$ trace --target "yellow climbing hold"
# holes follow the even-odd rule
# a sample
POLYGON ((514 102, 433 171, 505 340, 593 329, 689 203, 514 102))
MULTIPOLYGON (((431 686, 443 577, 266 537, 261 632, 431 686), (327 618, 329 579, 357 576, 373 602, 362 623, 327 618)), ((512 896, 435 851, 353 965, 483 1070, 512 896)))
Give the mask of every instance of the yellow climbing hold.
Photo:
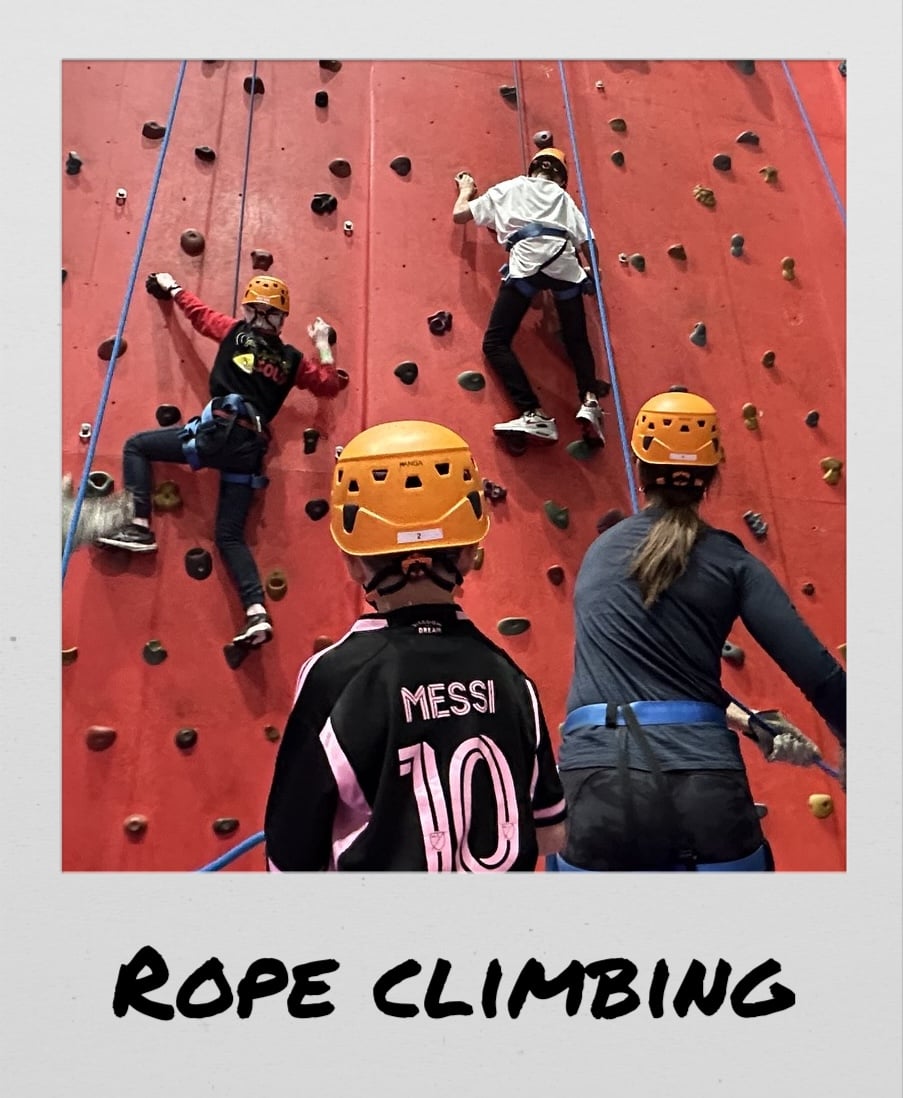
POLYGON ((831 796, 827 794, 812 794, 808 800, 810 810, 815 817, 820 819, 825 818, 832 814, 833 810, 833 801, 831 796))

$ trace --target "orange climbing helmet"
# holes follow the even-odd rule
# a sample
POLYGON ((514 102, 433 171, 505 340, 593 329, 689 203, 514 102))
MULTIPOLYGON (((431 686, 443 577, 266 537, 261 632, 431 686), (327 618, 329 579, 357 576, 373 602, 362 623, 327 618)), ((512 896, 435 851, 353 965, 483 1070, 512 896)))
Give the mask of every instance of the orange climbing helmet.
POLYGON ((241 302, 242 305, 259 303, 264 304, 281 311, 288 316, 290 309, 290 297, 288 288, 285 282, 280 279, 264 275, 252 278, 248 284, 241 302))
POLYGON ((632 451, 641 461, 656 465, 707 467, 717 466, 723 459, 717 410, 706 400, 696 394, 680 391, 669 391, 652 397, 640 408, 635 421, 631 442, 632 451))
POLYGON ((343 448, 335 466, 331 494, 331 534, 338 546, 352 557, 425 552, 476 544, 484 537, 490 525, 482 493, 482 481, 468 444, 458 434, 442 425, 426 421, 407 420, 379 424, 362 431, 343 448))
POLYGON ((534 170, 542 159, 548 159, 556 161, 559 168, 564 178, 564 183, 567 184, 568 174, 567 163, 565 153, 560 149, 553 147, 546 147, 538 151, 534 156, 529 165, 528 174, 532 174, 534 170))

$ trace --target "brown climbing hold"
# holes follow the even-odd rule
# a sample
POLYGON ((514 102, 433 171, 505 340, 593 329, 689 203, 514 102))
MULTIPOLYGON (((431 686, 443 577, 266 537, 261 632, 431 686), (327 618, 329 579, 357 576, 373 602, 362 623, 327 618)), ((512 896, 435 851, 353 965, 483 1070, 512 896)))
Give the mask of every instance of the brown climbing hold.
POLYGON ((198 736, 197 730, 193 728, 187 727, 177 731, 174 736, 174 744, 181 750, 189 750, 193 748, 197 742, 198 736))
POLYGON ((70 665, 76 661, 78 656, 78 647, 72 647, 67 649, 62 649, 62 665, 65 666, 70 665))
MULTIPOLYGON (((104 361, 110 361, 112 357, 115 341, 115 337, 111 337, 100 344, 97 351, 98 357, 104 361)), ((122 357, 126 351, 128 346, 126 339, 121 337, 119 344, 118 351, 118 357, 122 357)))
POLYGON ((736 139, 737 143, 759 146, 760 141, 759 135, 752 131, 747 130, 738 135, 736 139))
POLYGON ((315 452, 320 435, 319 431, 313 427, 304 429, 303 436, 303 450, 304 454, 311 454, 315 452))
POLYGON ((837 646, 837 649, 843 659, 846 660, 847 652, 847 646, 846 642, 845 642, 837 646))
POLYGON ((215 834, 222 836, 233 834, 239 828, 239 820, 233 817, 217 818, 213 823, 212 828, 215 834))
POLYGON ((778 174, 778 169, 770 164, 759 169, 759 174, 763 176, 764 181, 769 184, 776 181, 778 174))
POLYGON ((728 154, 720 153, 713 158, 712 164, 715 169, 721 171, 730 171, 732 163, 731 158, 728 154))
POLYGON ((268 576, 265 582, 265 588, 268 596, 274 601, 279 601, 283 599, 287 593, 287 577, 284 571, 280 569, 274 569, 268 576))
POLYGON ((821 819, 830 816, 833 812, 833 801, 831 796, 827 794, 812 794, 808 799, 808 803, 810 810, 815 817, 821 819))
POLYGON ((277 742, 281 736, 280 730, 276 726, 270 725, 266 725, 264 728, 264 737, 270 742, 277 742))
POLYGON ((502 635, 509 636, 519 635, 529 630, 530 626, 529 620, 525 618, 516 617, 502 618, 497 624, 497 629, 502 635))
POLYGON ((342 67, 342 62, 338 60, 320 60, 318 62, 320 69, 336 73, 340 71, 342 67))
POLYGON ((726 640, 723 645, 721 655, 723 660, 736 666, 743 666, 745 659, 745 651, 739 646, 735 645, 726 640))
POLYGON ((679 243, 672 245, 667 249, 667 253, 671 258, 682 261, 687 259, 686 251, 683 245, 679 243))
POLYGON ((554 139, 551 131, 541 130, 534 134, 532 139, 535 146, 540 149, 548 148, 554 145, 554 139))
POLYGON ((336 375, 339 385, 340 391, 346 389, 350 380, 349 374, 343 369, 336 369, 336 375))
POLYGON ((142 131, 142 135, 146 138, 154 140, 160 139, 166 134, 166 127, 155 121, 148 121, 143 126, 142 131))
POLYGON ((201 547, 194 547, 185 552, 185 570, 191 578, 200 581, 208 577, 212 573, 213 560, 209 551, 201 547))
POLYGON ((152 639, 145 644, 143 651, 143 657, 148 664, 153 666, 161 664, 167 657, 168 653, 158 640, 152 639))
POLYGON ((253 76, 247 76, 244 80, 243 85, 244 91, 249 94, 263 95, 265 91, 265 87, 261 78, 253 76))
POLYGON ((564 581, 565 575, 563 567, 559 565, 553 565, 548 568, 546 572, 547 577, 552 584, 559 587, 564 581))
POLYGON ((795 279, 795 260, 791 257, 784 257, 781 262, 782 274, 783 278, 789 281, 795 279))
POLYGON ((815 591, 815 586, 811 582, 807 582, 802 586, 801 590, 804 595, 810 596, 814 595, 815 591))
POLYGON ((451 313, 445 310, 441 310, 427 318, 429 329, 434 335, 441 335, 446 333, 451 330, 453 317, 451 313))
POLYGON ((477 571, 482 568, 484 561, 484 548, 481 546, 474 551, 473 570, 477 571))
POLYGON ((418 367, 416 363, 409 361, 405 361, 396 366, 393 372, 396 377, 405 385, 412 385, 418 376, 418 367))
POLYGON ((212 162, 216 160, 216 154, 214 150, 207 145, 195 147, 195 157, 203 162, 212 162))
POLYGON ((331 638, 325 635, 321 635, 315 638, 312 651, 315 654, 333 645, 336 642, 331 638))
POLYGON ((616 132, 626 132, 627 128, 627 122, 622 118, 616 117, 609 120, 609 125, 612 130, 616 132))
POLYGON ((742 413, 746 427, 750 430, 758 430, 759 426, 758 419, 758 411, 755 405, 751 403, 745 403, 742 408, 742 413))
POLYGON ((516 103, 517 101, 517 89, 515 86, 507 85, 501 85, 498 89, 500 94, 507 102, 516 103))
POLYGON ((412 165, 410 158, 403 156, 397 156, 389 164, 390 169, 400 176, 404 177, 410 174, 412 165))
POLYGON ((154 509, 163 512, 175 511, 183 505, 178 485, 172 481, 163 481, 155 489, 152 500, 154 509))
POLYGON ((617 166, 623 166, 625 162, 625 157, 623 151, 619 150, 614 150, 610 155, 610 160, 617 166))
POLYGON ((710 188, 703 187, 701 184, 696 184, 693 190, 694 196, 698 202, 710 208, 716 206, 716 201, 714 191, 710 188))
POLYGON ((113 744, 117 737, 117 732, 112 728, 101 726, 92 726, 86 731, 85 740, 88 749, 95 752, 99 752, 107 749, 113 744))
POLYGON ((569 511, 567 507, 559 505, 552 500, 548 500, 544 502, 544 509, 549 521, 559 529, 566 529, 569 525, 569 511))
POLYGON ((483 485, 483 495, 488 501, 493 503, 502 502, 507 498, 507 490, 501 485, 484 478, 482 483, 483 485))
POLYGON ((326 516, 329 512, 329 502, 325 499, 319 498, 308 501, 305 505, 305 512, 311 520, 317 521, 326 516))
POLYGON ((259 249, 255 249, 251 251, 251 257, 252 269, 259 270, 268 271, 274 261, 272 254, 265 250, 259 249))
POLYGON ((821 460, 820 465, 824 472, 823 479, 827 484, 834 485, 838 483, 843 466, 843 462, 839 459, 832 457, 828 457, 821 460))
POLYGON ((197 256, 203 253, 205 246, 205 239, 202 233, 195 229, 187 229, 181 234, 180 241, 180 245, 183 251, 190 256, 197 256))
POLYGON ((147 817, 140 815, 131 815, 124 820, 123 826, 126 833, 131 836, 136 837, 143 835, 148 826, 148 822, 147 817))
POLYGON ((761 360, 761 365, 767 368, 771 368, 775 365, 776 355, 775 351, 769 350, 764 353, 761 360))
POLYGON ((335 176, 339 178, 346 178, 350 176, 352 170, 349 161, 343 158, 336 158, 331 161, 328 166, 330 172, 335 176))
POLYGON ((159 405, 154 416, 161 427, 167 427, 178 423, 181 418, 181 412, 179 408, 174 405, 159 405))

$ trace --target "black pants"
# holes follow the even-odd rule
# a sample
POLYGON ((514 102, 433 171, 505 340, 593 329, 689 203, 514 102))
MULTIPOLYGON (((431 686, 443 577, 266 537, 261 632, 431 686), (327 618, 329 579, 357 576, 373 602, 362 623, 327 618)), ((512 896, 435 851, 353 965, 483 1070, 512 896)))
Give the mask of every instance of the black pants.
MULTIPOLYGON (((250 485, 232 483, 221 479, 215 524, 215 542, 245 608, 265 600, 259 572, 243 534, 254 493, 250 485)), ((125 442, 123 457, 123 472, 126 488, 133 493, 136 517, 150 519, 153 481, 152 462, 187 464, 180 439, 181 425, 137 433, 125 442)), ((221 467, 223 471, 229 471, 229 457, 224 455, 221 467)), ((235 426, 234 432, 245 432, 244 428, 235 426)), ((248 468, 236 468, 240 472, 248 472, 248 468)))
MULTIPOLYGON (((551 278, 541 272, 526 279, 502 282, 483 338, 482 349, 488 362, 499 378, 520 413, 536 409, 541 403, 511 345, 532 300, 531 290, 568 290, 574 288, 574 284, 551 278), (526 292, 521 292, 513 281, 524 283, 526 292)), ((595 362, 587 334, 583 294, 564 300, 554 298, 566 351, 575 371, 578 399, 582 403, 586 392, 599 393, 599 384, 595 375, 595 362)))

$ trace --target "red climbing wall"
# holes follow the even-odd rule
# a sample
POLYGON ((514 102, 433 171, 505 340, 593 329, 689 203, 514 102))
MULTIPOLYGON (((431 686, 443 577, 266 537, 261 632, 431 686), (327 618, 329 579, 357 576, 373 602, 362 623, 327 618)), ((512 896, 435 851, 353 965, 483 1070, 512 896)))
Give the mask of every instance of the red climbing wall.
MULTIPOLYGON (((121 444, 134 431, 153 428, 158 404, 175 403, 187 418, 202 407, 214 345, 143 291, 145 273, 163 269, 226 313, 251 272, 250 249, 269 249, 293 296, 286 338, 307 348, 306 325, 319 313, 338 329, 337 364, 351 374, 350 386, 332 403, 295 392, 277 421, 270 486, 256 504, 249 537, 264 576, 279 566, 288 576, 287 596, 271 605, 276 639, 232 671, 222 652, 241 611, 217 558, 212 576, 201 584, 185 574, 184 553, 194 545, 211 549, 217 475, 174 467, 158 474, 179 484, 185 506, 154 519, 161 551, 149 560, 82 548, 72 556, 64 584, 62 645, 79 653, 63 670, 63 867, 81 870, 191 870, 259 830, 276 747, 264 732, 285 722, 298 668, 318 636, 339 637, 362 605, 333 548, 326 523, 307 518, 303 503, 328 494, 334 448, 366 425, 390 418, 436 418, 469 438, 484 476, 508 488, 507 500, 495 506, 483 567, 466 582, 466 610, 538 681, 551 728, 561 721, 571 662, 571 594, 574 575, 603 511, 631 508, 615 394, 626 426, 645 397, 676 383, 705 394, 722 412, 727 462, 707 512, 709 520, 735 533, 776 572, 819 637, 833 650, 845 640, 845 486, 822 480, 821 458, 845 456, 845 233, 842 218, 802 118, 795 87, 842 200, 845 133, 844 86, 835 62, 758 62, 753 76, 726 62, 567 62, 564 68, 576 143, 571 138, 558 62, 347 62, 334 74, 312 61, 258 63, 265 94, 255 97, 243 221, 240 213, 250 97, 242 89, 249 62, 188 63, 130 308, 93 465, 121 479, 121 444), (514 458, 495 445, 490 425, 511 413, 493 378, 476 394, 456 382, 462 370, 485 370, 479 347, 504 255, 486 231, 452 224, 453 174, 466 166, 482 188, 522 170, 537 130, 550 130, 572 160, 570 192, 581 202, 577 167, 598 245, 613 371, 597 307, 589 305, 599 373, 617 382, 606 404, 608 447, 585 462, 570 458, 575 388, 548 306, 529 311, 516 345, 546 407, 560 421, 561 444, 514 458), (106 752, 88 751, 83 734, 92 724, 114 727, 118 738, 106 752), (495 623, 505 616, 527 616, 533 628, 518 637, 499 637, 495 623), (186 227, 206 235, 204 255, 190 259, 178 245, 186 227), (323 190, 338 197, 338 211, 320 218, 309 209, 312 195, 323 190), (546 499, 569 508, 570 527, 560 531, 543 514, 546 499), (425 318, 443 308, 454 314, 451 333, 433 336, 425 318), (770 523, 766 540, 755 541, 741 517, 751 509, 770 523), (403 359, 419 363, 419 378, 408 388, 392 374, 403 359), (142 648, 154 637, 169 653, 157 667, 143 661, 142 648), (134 813, 150 821, 140 840, 126 837, 122 821, 134 813), (180 727, 197 728, 198 744, 185 754, 172 741, 180 727), (304 456, 300 433, 312 425, 322 434, 316 453, 304 456), (337 180, 326 167, 335 156, 350 160, 352 176, 337 180), (232 836, 215 836, 211 824, 223 816, 241 821, 232 836), (707 326, 708 346, 696 348, 687 337, 699 320, 707 326), (747 430, 740 409, 749 401, 758 409, 758 431, 747 430), (410 156, 413 171, 403 178, 388 167, 397 155, 410 156), (713 209, 693 200, 696 183, 715 190, 713 209), (618 263, 619 252, 645 256, 644 272, 618 263), (567 577, 558 588, 545 578, 549 565, 561 564, 567 577), (508 103, 497 89, 517 81, 520 102, 508 103), (212 165, 194 157, 197 144, 216 149, 212 165), (758 147, 735 142, 747 128, 761 135, 758 147), (717 152, 731 155, 730 172, 711 166, 717 152), (795 280, 781 277, 785 256, 795 258, 795 280), (730 255, 730 237, 745 237, 743 256, 730 255), (313 105, 320 88, 330 95, 326 110, 313 105), (767 164, 779 169, 772 184, 759 171, 767 164), (812 408, 821 413, 817 428, 803 422, 812 408), (686 262, 666 255, 680 241, 686 262)), ((116 331, 158 161, 160 141, 141 137, 144 121, 167 121, 178 62, 103 62, 63 65, 62 151, 77 150, 83 170, 63 180, 63 470, 80 476, 85 458, 78 425, 93 421, 108 369, 96 348, 116 331), (124 207, 113 201, 118 186, 129 191, 124 207)), ((781 870, 837 870, 845 866, 845 797, 822 772, 767 764, 743 741, 754 795, 769 807, 765 825, 781 870), (806 802, 814 791, 833 795, 834 815, 816 820, 806 802)), ((753 708, 780 707, 837 761, 835 742, 804 700, 739 626, 730 639, 747 650, 743 668, 725 666, 725 687, 753 708)), ((260 848, 234 863, 234 870, 262 868, 260 848)))

